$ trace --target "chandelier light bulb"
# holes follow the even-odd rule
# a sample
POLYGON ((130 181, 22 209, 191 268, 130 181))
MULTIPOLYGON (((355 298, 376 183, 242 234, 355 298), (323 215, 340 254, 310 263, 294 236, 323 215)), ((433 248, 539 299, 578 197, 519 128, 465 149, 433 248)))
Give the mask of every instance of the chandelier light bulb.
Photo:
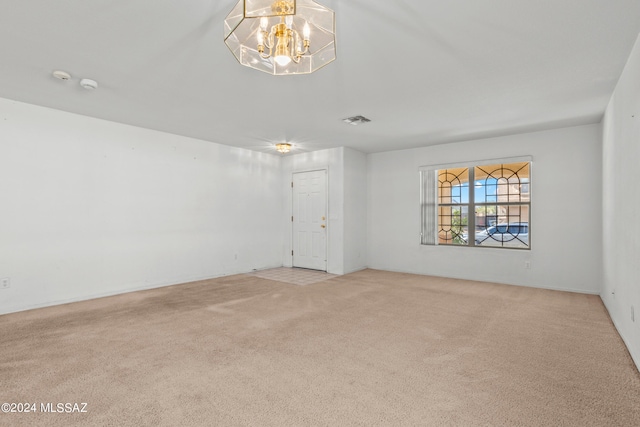
POLYGON ((266 31, 268 26, 268 18, 266 17, 261 17, 260 20, 260 27, 262 31, 266 31))
POLYGON ((310 27, 308 23, 309 22, 305 22, 303 29, 303 36, 305 40, 309 40, 310 36, 310 27))
POLYGON ((277 65, 283 66, 283 67, 288 65, 291 61, 291 57, 290 57, 287 55, 279 55, 274 58, 275 62, 279 64, 277 65))
POLYGON ((257 35, 258 45, 263 45, 264 43, 264 37, 263 32, 259 30, 258 32, 257 30, 257 35))

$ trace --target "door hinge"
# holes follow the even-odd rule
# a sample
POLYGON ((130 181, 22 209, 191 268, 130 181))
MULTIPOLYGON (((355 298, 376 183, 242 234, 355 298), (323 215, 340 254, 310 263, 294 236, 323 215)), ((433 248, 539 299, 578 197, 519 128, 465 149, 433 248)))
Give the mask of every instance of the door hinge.
POLYGON ((294 251, 292 249, 291 253, 292 257, 294 255, 294 251))
POLYGON ((291 217, 291 221, 293 222, 294 221, 294 217, 292 215, 291 217))
POLYGON ((294 187, 294 183, 292 181, 291 183, 291 187, 293 188, 294 187))

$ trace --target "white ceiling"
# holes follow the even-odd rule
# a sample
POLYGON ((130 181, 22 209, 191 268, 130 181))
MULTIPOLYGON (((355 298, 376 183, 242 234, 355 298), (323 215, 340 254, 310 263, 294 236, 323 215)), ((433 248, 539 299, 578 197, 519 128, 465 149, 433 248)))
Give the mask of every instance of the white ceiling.
POLYGON ((272 76, 240 65, 223 42, 223 20, 236 2, 232 0, 0 0, 0 97, 225 144, 272 153, 275 142, 290 141, 297 152, 344 146, 370 153, 565 126, 599 122, 640 29, 640 0, 318 0, 336 12, 338 59, 314 74, 301 76, 272 76), (340 119, 361 114, 373 121, 356 127, 344 123, 340 119), (85 91, 77 84, 80 78, 96 79, 101 86, 95 91, 85 91), (74 79, 68 82, 57 80, 50 73, 57 69, 68 71, 74 79))

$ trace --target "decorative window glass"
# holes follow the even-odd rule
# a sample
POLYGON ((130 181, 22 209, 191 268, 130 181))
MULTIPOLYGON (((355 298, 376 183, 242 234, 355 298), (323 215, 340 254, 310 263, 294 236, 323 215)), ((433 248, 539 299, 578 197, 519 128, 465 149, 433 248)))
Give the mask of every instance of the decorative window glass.
POLYGON ((453 169, 437 170, 438 184, 438 242, 441 244, 466 244, 465 238, 468 228, 469 196, 469 168, 457 168, 453 169))
POLYGON ((530 209, 531 159, 527 157, 486 163, 447 165, 421 168, 421 204, 422 224, 421 243, 427 245, 446 245, 530 249, 530 209))

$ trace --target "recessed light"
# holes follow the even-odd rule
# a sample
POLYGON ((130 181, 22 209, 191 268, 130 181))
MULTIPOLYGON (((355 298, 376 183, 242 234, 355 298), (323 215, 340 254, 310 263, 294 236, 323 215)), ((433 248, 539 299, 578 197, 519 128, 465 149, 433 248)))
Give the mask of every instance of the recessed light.
POLYGON ((65 81, 67 81, 71 79, 71 75, 68 73, 64 71, 58 70, 54 71, 53 71, 52 75, 56 78, 65 81))
POLYGON ((359 115, 343 119, 344 122, 353 125, 358 125, 364 123, 370 122, 371 120, 363 116, 359 115))

